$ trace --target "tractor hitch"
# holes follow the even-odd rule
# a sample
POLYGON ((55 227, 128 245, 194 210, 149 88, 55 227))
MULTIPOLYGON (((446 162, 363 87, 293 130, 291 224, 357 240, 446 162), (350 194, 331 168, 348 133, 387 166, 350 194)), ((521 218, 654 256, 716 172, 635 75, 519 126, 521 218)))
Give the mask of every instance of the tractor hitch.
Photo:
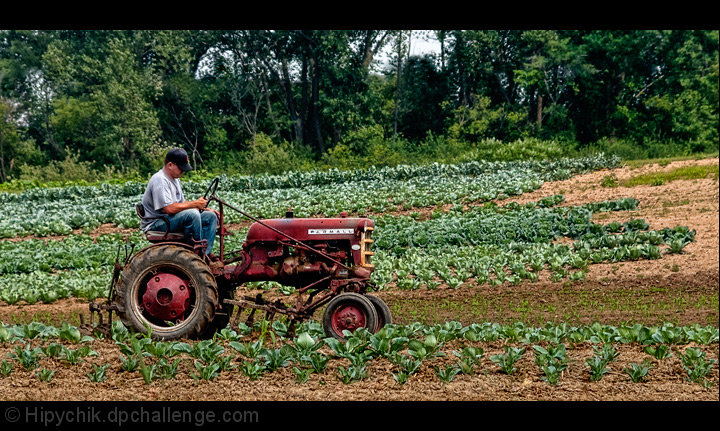
POLYGON ((112 326, 112 314, 114 311, 117 315, 118 309, 115 300, 115 288, 124 267, 132 257, 135 247, 134 243, 118 245, 116 257, 113 267, 113 274, 107 298, 104 302, 97 302, 93 300, 89 304, 90 322, 85 324, 83 315, 80 315, 81 324, 79 329, 86 334, 91 335, 95 332, 101 333, 107 336, 111 336, 112 326), (120 252, 123 247, 125 252, 122 265, 120 262, 120 252), (107 313, 107 318, 103 317, 107 313))

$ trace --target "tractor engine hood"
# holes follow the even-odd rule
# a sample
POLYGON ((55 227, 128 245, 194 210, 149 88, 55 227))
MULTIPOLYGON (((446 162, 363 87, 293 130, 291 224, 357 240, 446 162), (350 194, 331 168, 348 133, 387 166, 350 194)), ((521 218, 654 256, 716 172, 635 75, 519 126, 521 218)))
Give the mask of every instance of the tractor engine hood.
MULTIPOLYGON (((314 241, 347 240, 354 242, 359 242, 362 233, 374 228, 373 220, 366 218, 350 218, 341 216, 337 218, 295 218, 291 217, 260 220, 265 224, 300 241, 314 241)), ((247 245, 257 242, 278 241, 287 241, 288 238, 258 223, 253 223, 249 228, 246 238, 247 245)))

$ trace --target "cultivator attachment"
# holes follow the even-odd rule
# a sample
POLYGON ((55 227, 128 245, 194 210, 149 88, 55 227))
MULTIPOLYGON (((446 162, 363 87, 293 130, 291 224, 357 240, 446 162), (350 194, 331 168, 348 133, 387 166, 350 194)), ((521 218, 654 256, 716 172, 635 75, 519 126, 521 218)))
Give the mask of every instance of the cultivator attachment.
POLYGON ((100 333, 106 336, 111 336, 112 324, 112 315, 114 311, 117 315, 117 305, 115 301, 115 287, 120 277, 120 275, 124 267, 133 255, 135 244, 132 243, 119 245, 117 252, 113 270, 113 275, 109 289, 108 296, 104 302, 91 301, 89 304, 90 320, 87 324, 84 321, 83 315, 80 315, 81 323, 79 329, 88 335, 92 335, 95 333, 100 333), (120 253, 122 248, 124 248, 124 256, 122 265, 120 262, 120 253))

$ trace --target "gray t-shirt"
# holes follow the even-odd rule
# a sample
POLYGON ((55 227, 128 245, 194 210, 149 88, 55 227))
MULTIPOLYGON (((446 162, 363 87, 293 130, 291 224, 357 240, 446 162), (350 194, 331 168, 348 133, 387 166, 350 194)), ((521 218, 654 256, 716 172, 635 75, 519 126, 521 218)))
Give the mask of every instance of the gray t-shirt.
MULTIPOLYGON (((161 209, 173 203, 184 202, 184 197, 179 179, 173 179, 166 175, 163 169, 161 169, 151 177, 145 191, 142 201, 146 217, 158 217, 166 214, 161 209)), ((150 226, 158 220, 154 219, 148 220, 144 218, 141 222, 141 228, 143 232, 149 231, 150 226)))

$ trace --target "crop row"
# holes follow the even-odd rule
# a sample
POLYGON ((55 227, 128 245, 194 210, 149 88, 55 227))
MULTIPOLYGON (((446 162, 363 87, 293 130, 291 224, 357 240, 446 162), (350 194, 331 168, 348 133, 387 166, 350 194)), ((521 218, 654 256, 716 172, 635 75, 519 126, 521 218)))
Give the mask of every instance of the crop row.
MULTIPOLYGON (((359 215, 402 209, 419 208, 452 203, 481 202, 520 194, 537 189, 546 181, 566 178, 573 174, 589 170, 615 166, 617 162, 616 158, 598 156, 594 158, 565 160, 556 162, 507 162, 501 163, 475 162, 453 165, 406 166, 345 172, 305 173, 294 173, 275 181, 276 187, 270 188, 267 176, 259 176, 263 185, 241 186, 254 177, 224 178, 218 189, 218 197, 256 217, 265 218, 279 217, 289 208, 293 208, 297 217, 322 215, 333 216, 343 211, 359 215)), ((109 223, 122 227, 137 228, 140 222, 134 211, 134 205, 141 200, 145 185, 128 183, 123 185, 76 186, 59 189, 34 189, 16 194, 0 192, 0 239, 30 235, 41 236, 70 234, 74 228, 90 230, 102 224, 109 223)), ((187 197, 192 198, 204 192, 207 185, 189 181, 183 185, 187 197)), ((232 223, 245 220, 241 214, 229 210, 226 221, 232 223)))
MULTIPOLYGON (((375 335, 361 329, 352 334, 347 331, 345 341, 327 338, 317 322, 306 322, 297 328, 302 331, 297 337, 289 335, 284 321, 256 323, 265 327, 260 338, 250 339, 250 327, 224 328, 213 339, 189 343, 181 341, 153 341, 150 337, 131 334, 116 321, 112 328, 112 341, 119 350, 120 363, 103 363, 102 359, 92 361, 92 370, 86 374, 92 383, 106 380, 108 367, 120 373, 139 373, 148 385, 158 379, 174 379, 181 370, 197 380, 212 380, 235 369, 253 381, 280 369, 291 367, 298 383, 304 383, 313 374, 327 375, 329 371, 345 384, 368 378, 368 366, 375 362, 390 361, 394 381, 403 385, 413 375, 425 370, 433 370, 438 379, 448 382, 459 374, 470 375, 489 372, 487 357, 498 372, 510 375, 516 373, 519 362, 528 350, 534 352, 534 360, 542 379, 552 385, 557 384, 562 371, 572 362, 583 361, 591 381, 600 380, 618 358, 617 344, 638 344, 649 356, 640 364, 631 364, 622 370, 633 382, 645 378, 654 361, 666 360, 676 354, 686 372, 686 380, 708 385, 708 375, 717 360, 708 356, 703 348, 690 346, 680 347, 690 343, 705 346, 718 342, 718 329, 710 327, 693 326, 679 327, 669 324, 653 327, 639 325, 614 327, 597 323, 582 327, 548 324, 543 327, 528 327, 521 323, 506 325, 487 323, 464 326, 457 321, 430 326, 417 323, 406 325, 387 325, 375 335), (584 343, 592 343, 593 356, 580 359, 568 356, 568 350, 576 349, 584 343), (485 348, 498 350, 496 346, 484 344, 502 340, 503 351, 486 355, 485 348)), ((95 339, 80 334, 77 329, 65 324, 60 329, 35 322, 26 325, 0 326, 0 345, 12 346, 0 364, 0 377, 8 377, 16 368, 35 373, 40 380, 50 381, 55 369, 40 368, 41 363, 75 365, 97 355, 92 348, 95 339), (31 340, 41 339, 40 347, 31 340), (47 341, 58 337, 61 342, 47 341)))
MULTIPOLYGON (((546 180, 565 179, 572 175, 595 170, 613 168, 619 165, 620 160, 617 156, 601 154, 593 157, 540 161, 518 161, 500 162, 474 161, 455 164, 403 165, 379 168, 372 166, 368 168, 343 171, 335 169, 308 172, 292 171, 277 175, 262 174, 247 176, 240 175, 234 176, 220 175, 220 190, 244 192, 256 190, 299 188, 361 182, 404 181, 416 178, 467 177, 487 176, 502 171, 532 171, 543 175, 546 180)), ((0 203, 57 201, 63 199, 82 200, 100 197, 134 197, 143 194, 147 183, 130 181, 122 184, 103 183, 96 186, 73 186, 49 188, 35 188, 19 193, 0 192, 0 203)), ((209 185, 210 180, 183 181, 183 189, 190 193, 203 193, 209 185)))
MULTIPOLYGON (((604 225, 591 222, 593 211, 631 210, 637 207, 637 200, 629 198, 570 207, 555 207, 564 200, 560 194, 522 205, 512 204, 500 207, 493 203, 464 210, 459 207, 447 212, 437 212, 429 219, 420 221, 407 216, 377 218, 373 281, 382 289, 392 282, 401 289, 436 288, 442 283, 454 289, 473 279, 476 284, 515 284, 523 280, 536 281, 542 271, 549 270, 549 278, 555 282, 565 278, 576 281, 583 278, 588 264, 659 258, 666 253, 682 253, 683 248, 694 239, 695 231, 683 226, 652 231, 643 219, 632 219, 624 223, 614 222, 604 225), (567 236, 575 241, 571 244, 555 244, 556 239, 567 236)), ((39 301, 47 302, 72 296, 91 299, 107 294, 111 266, 121 245, 134 242, 138 249, 147 243, 138 232, 125 237, 118 233, 101 235, 96 238, 85 235, 71 235, 62 240, 31 239, 20 241, 0 241, 0 300, 13 304, 21 300, 31 303, 39 301)), ((245 233, 245 229, 228 238, 228 250, 239 248, 245 233)), ((273 283, 258 283, 261 288, 280 287, 273 283)), ((292 288, 282 288, 283 293, 292 293, 292 288)))

